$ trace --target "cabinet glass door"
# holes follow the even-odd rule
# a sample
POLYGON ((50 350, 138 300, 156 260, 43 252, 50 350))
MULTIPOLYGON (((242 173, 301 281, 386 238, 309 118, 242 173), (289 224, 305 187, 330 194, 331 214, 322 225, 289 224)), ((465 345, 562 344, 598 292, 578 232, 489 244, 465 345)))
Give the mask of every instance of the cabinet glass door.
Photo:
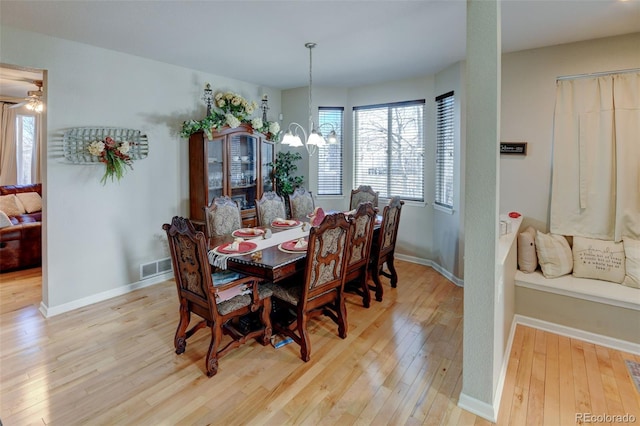
POLYGON ((274 160, 274 144, 269 142, 263 141, 261 148, 261 162, 262 192, 274 191, 274 183, 272 178, 272 174, 273 166, 270 166, 274 160))
POLYGON ((242 209, 254 208, 257 194, 257 138, 250 135, 240 134, 231 136, 230 145, 230 165, 229 170, 231 182, 231 198, 237 201, 242 209))
POLYGON ((208 190, 208 205, 216 197, 222 196, 225 183, 224 162, 223 139, 208 140, 207 155, 208 155, 207 162, 208 190))

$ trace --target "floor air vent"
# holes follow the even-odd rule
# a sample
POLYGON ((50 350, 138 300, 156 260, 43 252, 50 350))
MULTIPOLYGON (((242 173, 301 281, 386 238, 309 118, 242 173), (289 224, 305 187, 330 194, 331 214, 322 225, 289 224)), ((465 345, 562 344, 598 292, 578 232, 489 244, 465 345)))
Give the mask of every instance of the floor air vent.
POLYGON ((140 265, 140 279, 142 280, 171 271, 172 269, 171 258, 162 259, 140 265))

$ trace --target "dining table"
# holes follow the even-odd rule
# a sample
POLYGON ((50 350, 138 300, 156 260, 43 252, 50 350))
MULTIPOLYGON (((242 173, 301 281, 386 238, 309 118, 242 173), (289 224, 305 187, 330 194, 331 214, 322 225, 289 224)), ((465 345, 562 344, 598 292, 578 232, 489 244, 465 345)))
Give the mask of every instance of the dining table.
MULTIPOLYGON (((209 261, 213 266, 256 277, 268 282, 276 283, 294 275, 305 268, 307 249, 302 247, 298 248, 293 247, 294 243, 307 237, 311 228, 311 223, 301 220, 284 221, 297 223, 285 226, 274 223, 268 226, 261 226, 253 228, 244 228, 235 231, 230 235, 210 237, 209 242, 209 261), (220 252, 221 248, 228 247, 239 235, 246 243, 253 243, 243 251, 247 253, 220 252), (247 231, 242 234, 238 231, 247 231)), ((374 234, 379 230, 382 217, 378 214, 374 228, 374 234)), ((343 212, 347 214, 352 212, 343 212)))
POLYGON ((278 226, 274 224, 245 229, 249 233, 248 229, 256 230, 257 234, 247 236, 234 230, 235 235, 216 236, 209 239, 209 260, 213 266, 257 277, 268 282, 278 282, 304 269, 306 256, 306 247, 295 248, 295 243, 308 236, 311 225, 307 222, 296 220, 294 225, 286 226, 278 226), (220 249, 227 248, 239 236, 244 240, 242 244, 251 245, 242 253, 235 253, 220 249), (292 249, 287 250, 283 245, 292 249))

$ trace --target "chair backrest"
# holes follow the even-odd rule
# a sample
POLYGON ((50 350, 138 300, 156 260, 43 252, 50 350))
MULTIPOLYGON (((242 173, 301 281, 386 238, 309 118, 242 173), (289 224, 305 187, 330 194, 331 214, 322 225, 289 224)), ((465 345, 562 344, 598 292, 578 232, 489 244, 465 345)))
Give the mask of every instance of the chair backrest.
POLYGON ((205 213, 205 229, 208 237, 227 235, 236 230, 242 227, 241 211, 239 206, 236 201, 227 196, 223 196, 214 198, 209 206, 202 207, 205 213))
POLYGON ((327 216, 318 227, 312 227, 309 232, 304 285, 301 300, 303 304, 302 309, 306 310, 309 304, 316 298, 320 301, 321 295, 336 289, 342 292, 346 275, 351 226, 343 213, 338 213, 327 216))
POLYGON ((275 192, 273 191, 268 191, 263 193, 261 200, 256 200, 256 211, 259 226, 267 226, 271 224, 275 218, 279 218, 286 219, 286 212, 284 199, 275 192))
POLYGON ((311 192, 306 190, 304 187, 297 187, 294 191, 289 197, 289 203, 291 215, 291 219, 304 219, 308 215, 314 211, 315 206, 313 196, 311 192))
POLYGON ((207 320, 213 321, 217 314, 217 307, 215 302, 211 269, 208 259, 206 238, 203 232, 195 230, 194 226, 188 219, 176 216, 172 220, 171 224, 164 224, 163 228, 167 234, 175 279, 181 308, 193 312, 207 320))
POLYGON ((394 252, 397 238, 398 229, 402 207, 405 203, 398 197, 394 197, 390 200, 388 205, 383 208, 382 220, 377 241, 375 245, 377 249, 377 258, 381 259, 394 252))
POLYGON ((352 229, 350 243, 350 252, 348 266, 349 272, 367 266, 370 256, 371 246, 373 241, 374 229, 376 217, 376 210, 370 202, 366 202, 359 204, 356 212, 351 219, 351 225, 352 229))
POLYGON ((371 186, 367 185, 361 185, 356 189, 351 190, 350 210, 356 209, 360 203, 365 202, 371 202, 374 208, 378 206, 378 192, 374 191, 371 186))

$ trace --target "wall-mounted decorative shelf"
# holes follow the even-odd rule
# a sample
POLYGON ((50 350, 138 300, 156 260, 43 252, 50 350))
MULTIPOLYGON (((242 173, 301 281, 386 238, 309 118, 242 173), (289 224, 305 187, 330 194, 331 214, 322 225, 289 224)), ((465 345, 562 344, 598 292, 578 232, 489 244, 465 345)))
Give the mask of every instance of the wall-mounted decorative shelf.
POLYGON ((133 160, 139 160, 147 157, 149 148, 147 136, 142 134, 139 130, 119 128, 88 128, 73 128, 66 131, 63 136, 63 151, 65 159, 75 164, 91 164, 100 163, 100 157, 91 155, 88 150, 88 146, 95 141, 103 141, 109 136, 117 142, 130 142, 131 148, 127 154, 133 160))

